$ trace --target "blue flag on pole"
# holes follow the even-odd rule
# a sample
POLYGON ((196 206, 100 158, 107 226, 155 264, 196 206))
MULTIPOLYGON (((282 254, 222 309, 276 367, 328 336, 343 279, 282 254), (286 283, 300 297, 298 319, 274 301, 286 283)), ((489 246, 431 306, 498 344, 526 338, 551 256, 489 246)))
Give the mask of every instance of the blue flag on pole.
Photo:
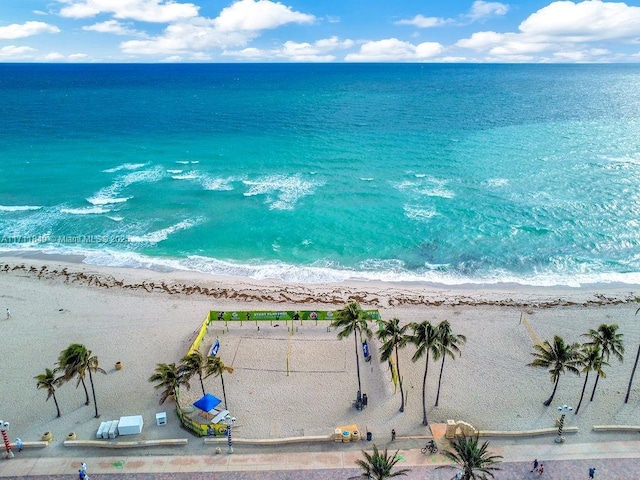
POLYGON ((371 358, 367 341, 365 339, 362 343, 363 353, 364 356, 366 361, 369 361, 371 358))
POLYGON ((217 336, 211 348, 208 356, 213 356, 213 357, 217 356, 220 346, 219 340, 217 336))

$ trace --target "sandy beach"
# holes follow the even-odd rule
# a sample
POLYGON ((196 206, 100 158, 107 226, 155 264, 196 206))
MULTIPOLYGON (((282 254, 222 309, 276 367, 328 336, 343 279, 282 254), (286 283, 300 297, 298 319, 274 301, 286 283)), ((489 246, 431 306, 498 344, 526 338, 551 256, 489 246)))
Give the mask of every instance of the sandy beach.
MULTIPOLYGON (((553 427, 557 404, 577 405, 584 378, 563 375, 552 407, 542 406, 553 387, 546 371, 525 366, 532 358, 534 336, 550 340, 556 333, 572 343, 581 341, 580 335, 603 323, 618 323, 627 351, 623 365, 612 359, 593 402, 588 402, 591 380, 579 415, 571 415, 568 424, 578 426, 580 442, 607 441, 611 436, 591 432, 592 425, 637 423, 640 404, 640 378, 636 378, 628 405, 623 401, 640 337, 640 323, 635 315, 637 285, 601 285, 588 288, 556 288, 501 285, 448 287, 371 283, 304 285, 213 276, 181 271, 161 272, 89 266, 60 256, 0 257, 0 309, 10 308, 13 318, 0 320, 3 359, 0 391, 1 417, 11 423, 10 437, 31 441, 51 430, 58 448, 71 430, 81 439, 92 439, 101 420, 136 414, 144 415, 145 429, 136 439, 189 438, 189 446, 180 448, 182 453, 206 450, 202 441, 179 427, 172 400, 158 406, 159 394, 148 381, 157 363, 179 363, 209 310, 334 310, 355 299, 365 308, 377 308, 384 319, 396 317, 405 322, 450 320, 454 331, 468 336, 461 357, 446 362, 439 408, 433 407, 439 365, 431 364, 427 397, 429 421, 464 420, 483 430, 521 430, 553 427), (60 350, 77 341, 92 350, 108 374, 95 377, 100 420, 94 418, 93 405, 85 407, 83 390, 66 383, 56 391, 63 417, 57 419, 53 401, 45 402, 46 392, 37 390, 34 376, 54 367, 60 350), (155 413, 168 412, 168 426, 155 426, 155 413), (113 368, 117 361, 124 362, 123 371, 113 368)), ((401 435, 426 435, 429 430, 422 425, 421 386, 424 362, 411 363, 412 346, 401 351, 400 367, 407 393, 406 412, 399 413, 400 395, 394 391, 387 363, 379 363, 378 340, 372 340, 372 362, 361 364, 363 390, 369 397, 368 407, 360 413, 351 407, 357 388, 353 339, 339 341, 326 322, 303 324, 291 336, 285 324, 262 324, 259 332, 254 322, 228 325, 213 323, 203 345, 208 347, 217 335, 221 341, 220 357, 235 370, 224 377, 229 409, 238 420, 235 438, 274 438, 331 433, 336 426, 354 423, 386 441, 392 427, 401 435), (289 376, 285 361, 288 348, 291 352, 289 376)), ((222 397, 219 377, 205 380, 207 391, 222 397)), ((72 455, 72 449, 49 448, 32 453, 39 455, 72 455)), ((184 401, 202 394, 196 378, 184 401)))

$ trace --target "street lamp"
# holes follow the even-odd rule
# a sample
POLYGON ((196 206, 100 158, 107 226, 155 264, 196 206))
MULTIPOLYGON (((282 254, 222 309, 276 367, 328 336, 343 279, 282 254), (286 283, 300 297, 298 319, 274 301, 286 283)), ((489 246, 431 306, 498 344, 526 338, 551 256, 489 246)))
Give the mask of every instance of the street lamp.
POLYGON ((568 412, 572 411, 572 407, 565 404, 561 406, 557 407, 558 412, 561 414, 559 422, 558 435, 555 441, 557 443, 562 443, 565 441, 565 437, 562 436, 562 433, 564 424, 565 416, 568 412))
POLYGON ((5 422, 0 419, 0 430, 3 440, 6 451, 3 455, 4 458, 9 459, 14 457, 14 453, 12 451, 10 443, 8 438, 7 431, 10 425, 9 422, 5 422))
POLYGON ((229 454, 233 453, 232 440, 232 432, 231 434, 232 425, 236 422, 236 418, 232 417, 228 414, 224 417, 224 421, 227 427, 226 432, 227 432, 228 442, 228 452, 229 454))

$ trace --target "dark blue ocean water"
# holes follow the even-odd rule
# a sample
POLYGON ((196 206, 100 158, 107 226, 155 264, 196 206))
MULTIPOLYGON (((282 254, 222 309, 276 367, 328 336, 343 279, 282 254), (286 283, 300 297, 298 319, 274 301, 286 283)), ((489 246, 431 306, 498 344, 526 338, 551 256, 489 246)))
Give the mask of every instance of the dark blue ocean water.
POLYGON ((544 285, 574 285, 601 282, 640 283, 640 65, 461 65, 379 64, 84 65, 0 64, 0 248, 86 255, 88 263, 153 268, 182 268, 217 273, 305 282, 335 281, 347 278, 437 282, 447 284, 509 282, 544 285))

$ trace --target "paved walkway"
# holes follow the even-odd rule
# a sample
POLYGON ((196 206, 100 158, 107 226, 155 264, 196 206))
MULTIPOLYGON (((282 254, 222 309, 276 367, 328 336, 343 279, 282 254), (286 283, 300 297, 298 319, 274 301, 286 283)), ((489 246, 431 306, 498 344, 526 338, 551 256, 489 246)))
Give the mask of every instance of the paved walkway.
MULTIPOLYGON (((30 478, 52 480, 72 479, 76 477, 81 461, 86 461, 91 480, 112 480, 116 479, 139 480, 201 480, 205 479, 230 480, 310 480, 345 479, 358 475, 359 471, 355 466, 355 460, 362 457, 359 451, 267 454, 259 452, 259 447, 237 447, 234 454, 218 454, 195 456, 138 456, 116 455, 109 457, 81 458, 31 458, 18 453, 12 460, 0 460, 0 477, 5 480, 30 478)), ((577 444, 567 443, 560 445, 554 443, 529 445, 491 446, 491 451, 505 458, 495 476, 499 480, 528 480, 536 478, 564 480, 586 480, 588 468, 593 465, 597 470, 596 480, 640 479, 640 439, 635 441, 577 444), (530 472, 533 455, 545 464, 545 474, 541 477, 530 472)), ((398 464, 399 468, 410 468, 408 480, 428 479, 449 480, 456 471, 435 468, 444 461, 441 455, 423 455, 419 449, 400 450, 401 460, 398 464)), ((363 447, 371 446, 363 441, 363 447)))

